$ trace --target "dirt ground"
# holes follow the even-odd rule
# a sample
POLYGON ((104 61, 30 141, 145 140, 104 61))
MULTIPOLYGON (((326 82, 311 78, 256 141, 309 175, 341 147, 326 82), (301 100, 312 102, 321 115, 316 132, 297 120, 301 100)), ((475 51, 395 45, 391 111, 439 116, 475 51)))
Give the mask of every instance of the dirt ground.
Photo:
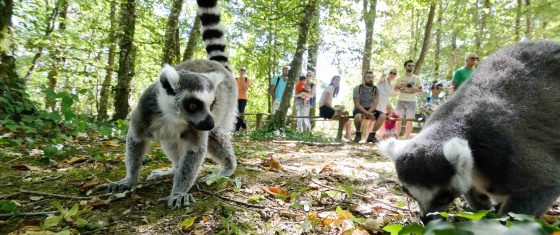
MULTIPOLYGON (((416 204, 403 193, 398 185, 392 163, 380 156, 375 146, 371 144, 353 144, 345 143, 333 146, 314 146, 309 143, 293 141, 254 141, 242 136, 234 139, 234 145, 239 167, 231 178, 240 180, 241 184, 239 188, 232 181, 222 186, 200 182, 190 190, 197 202, 185 208, 171 209, 157 200, 168 195, 172 184, 169 179, 152 182, 145 181, 145 177, 154 169, 168 168, 170 163, 155 145, 146 158, 140 187, 126 194, 109 195, 99 186, 124 177, 124 161, 123 142, 109 140, 77 149, 74 154, 63 159, 54 159, 49 162, 37 161, 42 153, 32 150, 22 153, 7 151, 0 158, 0 200, 16 200, 20 213, 39 213, 39 215, 0 216, 0 234, 22 234, 32 231, 41 231, 46 234, 50 231, 67 231, 71 233, 94 234, 339 234, 388 234, 380 229, 386 224, 406 224, 419 221, 416 204), (75 216, 46 230, 44 224, 49 212, 56 215, 60 214, 53 205, 53 201, 59 201, 65 209, 77 204, 80 212, 80 217, 97 228, 78 227, 75 216)), ((218 166, 207 161, 200 175, 205 175, 218 166)), ((556 213, 559 205, 555 205, 550 211, 556 213)), ((461 205, 462 201, 457 199, 455 205, 461 205)), ((454 210, 462 210, 456 206, 454 210)))

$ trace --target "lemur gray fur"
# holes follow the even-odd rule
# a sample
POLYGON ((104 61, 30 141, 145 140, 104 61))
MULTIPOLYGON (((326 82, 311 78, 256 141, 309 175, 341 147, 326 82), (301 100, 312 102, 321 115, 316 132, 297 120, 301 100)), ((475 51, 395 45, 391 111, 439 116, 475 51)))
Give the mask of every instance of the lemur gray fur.
POLYGON ((498 212, 502 214, 510 212, 542 216, 560 195, 560 125, 560 43, 556 41, 538 41, 521 43, 501 49, 483 61, 473 74, 456 92, 451 98, 444 103, 429 117, 420 133, 412 140, 386 140, 378 144, 381 153, 394 161, 399 180, 408 194, 416 200, 423 215, 437 211, 447 211, 449 204, 457 197, 463 194, 472 209, 488 209, 492 206, 490 198, 501 205, 498 212))
POLYGON ((183 207, 193 202, 193 197, 188 192, 194 183, 207 153, 223 167, 220 174, 224 176, 230 176, 236 168, 236 159, 227 133, 233 129, 237 110, 237 85, 229 64, 223 27, 220 23, 220 9, 216 0, 197 0, 202 27, 202 33, 209 59, 182 62, 174 68, 168 65, 164 66, 160 74, 160 79, 145 90, 131 115, 129 128, 126 140, 126 178, 109 184, 108 191, 115 192, 126 190, 137 185, 144 156, 148 150, 150 140, 158 140, 164 152, 174 165, 171 171, 153 171, 147 179, 153 179, 174 173, 171 194, 163 199, 171 207, 183 207))

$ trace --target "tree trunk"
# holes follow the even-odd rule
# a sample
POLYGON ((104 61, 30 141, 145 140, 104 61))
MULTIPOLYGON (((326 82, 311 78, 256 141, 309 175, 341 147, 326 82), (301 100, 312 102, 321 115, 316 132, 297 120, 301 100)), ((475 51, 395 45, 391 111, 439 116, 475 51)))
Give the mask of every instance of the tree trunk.
POLYGON ((177 29, 178 31, 179 16, 183 6, 184 0, 174 0, 170 13, 168 17, 167 25, 164 37, 163 55, 162 62, 164 64, 174 64, 179 62, 180 56, 176 53, 179 41, 176 41, 178 34, 177 29))
POLYGON ((490 12, 490 1, 488 0, 480 0, 485 2, 483 2, 483 7, 480 21, 478 31, 475 38, 475 52, 480 55, 480 49, 482 45, 482 41, 484 40, 484 31, 486 27, 488 15, 490 12))
MULTIPOLYGON (((59 13, 60 13, 60 7, 64 1, 65 2, 67 1, 66 0, 58 0, 55 5, 53 9, 51 14, 47 20, 47 23, 45 31, 44 38, 48 38, 53 31, 55 26, 55 23, 59 13)), ((31 62, 27 72, 23 79, 24 79, 24 82, 27 82, 34 71, 36 69, 37 63, 43 52, 44 46, 39 46, 36 53, 33 58, 31 62)))
POLYGON ((200 19, 197 15, 196 17, 190 32, 189 38, 183 55, 183 61, 189 60, 193 57, 196 46, 199 42, 201 37, 200 36, 200 31, 201 23, 200 19))
MULTIPOLYGON (((45 106, 46 110, 50 110, 54 112, 56 105, 56 99, 52 95, 56 90, 60 66, 64 63, 65 59, 61 57, 61 53, 64 49, 58 46, 50 53, 51 57, 52 63, 49 71, 47 75, 48 84, 47 88, 48 92, 45 97, 45 106)), ((65 30, 66 26, 67 11, 69 6, 68 0, 61 0, 60 4, 59 22, 58 31, 62 32, 65 30)))
POLYGON ((442 5, 442 1, 439 1, 439 6, 437 22, 436 39, 436 43, 434 55, 434 79, 437 80, 439 79, 440 57, 441 43, 442 26, 443 27, 442 23, 443 15, 444 10, 442 5))
POLYGON ((421 66, 422 66, 429 48, 430 39, 433 22, 434 17, 435 15, 436 3, 435 1, 431 3, 427 21, 426 23, 423 42, 419 57, 416 63, 416 65, 414 69, 414 74, 418 74, 420 72, 421 66))
POLYGON ((295 82, 301 73, 301 69, 303 57, 305 50, 305 46, 307 41, 308 33, 312 16, 314 12, 318 6, 318 0, 309 0, 309 2, 305 9, 305 14, 302 15, 302 20, 300 26, 296 50, 292 61, 290 65, 291 69, 289 73, 288 80, 279 108, 273 117, 271 121, 273 129, 277 129, 283 127, 286 119, 286 114, 289 107, 290 100, 293 96, 293 91, 295 82))
POLYGON ((101 88, 99 100, 98 115, 98 120, 105 120, 109 118, 107 111, 108 102, 110 94, 110 90, 114 71, 114 65, 116 46, 116 29, 117 25, 116 20, 117 7, 116 0, 112 0, 110 5, 111 9, 110 14, 110 25, 108 39, 108 44, 109 50, 108 54, 107 65, 105 69, 106 74, 101 88))
POLYGON ((16 71, 16 59, 11 55, 10 51, 13 46, 13 38, 11 32, 11 20, 13 12, 13 0, 0 0, 0 27, 0 99, 0 119, 5 119, 8 115, 10 119, 18 120, 20 114, 31 114, 36 112, 34 104, 30 101, 29 96, 26 91, 24 82, 18 75, 16 71))
POLYGON ((135 61, 136 49, 133 43, 135 30, 136 14, 136 4, 135 0, 127 0, 122 2, 120 9, 119 32, 122 32, 119 43, 119 59, 118 80, 115 92, 114 108, 115 112, 113 119, 125 119, 129 111, 129 102, 128 104, 130 89, 130 84, 135 72, 135 61))
POLYGON ((376 8, 377 0, 363 0, 363 18, 365 23, 366 35, 365 43, 364 47, 362 63, 362 68, 361 75, 365 74, 366 71, 370 70, 371 56, 372 58, 373 36, 374 26, 376 15, 376 8))
MULTIPOLYGON (((317 63, 319 48, 321 42, 320 33, 320 14, 319 16, 320 7, 316 7, 315 11, 313 13, 313 18, 311 22, 310 30, 309 35, 308 51, 308 56, 307 71, 312 71, 317 74, 316 67, 317 69, 317 63)), ((317 107, 317 105, 312 105, 308 116, 315 116, 317 107)), ((315 119, 312 119, 311 122, 312 127, 316 126, 315 125, 315 119)), ((319 83, 315 75, 315 84, 317 85, 319 83)))
POLYGON ((523 3, 522 0, 517 0, 516 12, 515 23, 514 42, 515 42, 519 41, 521 33, 521 23, 522 7, 523 3))
POLYGON ((526 6, 526 10, 527 8, 530 12, 526 15, 526 27, 525 36, 529 41, 532 37, 533 24, 532 20, 533 16, 531 9, 531 1, 529 0, 525 0, 526 6))

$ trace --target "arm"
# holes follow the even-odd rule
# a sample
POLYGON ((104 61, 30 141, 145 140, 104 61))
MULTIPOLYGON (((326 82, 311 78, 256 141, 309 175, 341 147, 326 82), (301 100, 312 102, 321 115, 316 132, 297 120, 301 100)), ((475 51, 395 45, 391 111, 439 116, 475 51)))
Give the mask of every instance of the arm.
POLYGON ((243 91, 247 91, 250 85, 250 81, 246 78, 237 78, 241 80, 240 81, 241 87, 240 87, 243 91))
POLYGON ((277 81, 278 80, 275 80, 280 78, 276 77, 275 78, 271 80, 270 88, 269 89, 268 94, 273 97, 274 97, 275 89, 275 85, 277 81))

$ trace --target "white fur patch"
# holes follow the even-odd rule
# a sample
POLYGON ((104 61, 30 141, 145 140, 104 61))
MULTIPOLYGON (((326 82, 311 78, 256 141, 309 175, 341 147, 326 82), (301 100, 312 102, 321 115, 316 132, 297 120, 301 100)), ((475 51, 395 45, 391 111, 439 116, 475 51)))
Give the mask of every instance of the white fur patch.
POLYGON ((421 214, 423 214, 427 213, 430 206, 431 201, 435 198, 436 194, 439 190, 439 188, 435 187, 431 189, 423 187, 413 185, 403 184, 407 189, 411 195, 413 195, 417 202, 418 202, 421 214))
POLYGON ((455 137, 445 143, 443 147, 443 152, 445 157, 449 162, 449 163, 455 167, 456 173, 453 177, 450 182, 451 186, 458 190, 462 193, 464 193, 470 189, 473 183, 473 170, 474 164, 471 150, 468 144, 467 140, 462 139, 457 137, 455 137))
POLYGON ((209 73, 204 73, 203 75, 205 76, 214 83, 214 87, 216 91, 217 86, 224 80, 226 75, 222 73, 218 72, 211 72, 209 73))
POLYGON ((377 143, 377 146, 382 155, 392 160, 392 161, 396 161, 398 158, 398 152, 411 140, 398 140, 394 138, 391 138, 377 143))
POLYGON ((227 41, 226 41, 225 37, 219 37, 221 38, 209 39, 205 40, 204 42, 206 46, 211 45, 227 45, 227 41))
POLYGON ((160 76, 166 77, 168 81, 171 86, 174 90, 178 87, 177 86, 179 79, 179 75, 177 71, 171 66, 167 64, 165 64, 160 73, 160 76))
POLYGON ((220 15, 221 13, 221 9, 217 4, 216 6, 211 8, 207 8, 199 7, 199 15, 203 14, 204 13, 216 15, 220 15))

